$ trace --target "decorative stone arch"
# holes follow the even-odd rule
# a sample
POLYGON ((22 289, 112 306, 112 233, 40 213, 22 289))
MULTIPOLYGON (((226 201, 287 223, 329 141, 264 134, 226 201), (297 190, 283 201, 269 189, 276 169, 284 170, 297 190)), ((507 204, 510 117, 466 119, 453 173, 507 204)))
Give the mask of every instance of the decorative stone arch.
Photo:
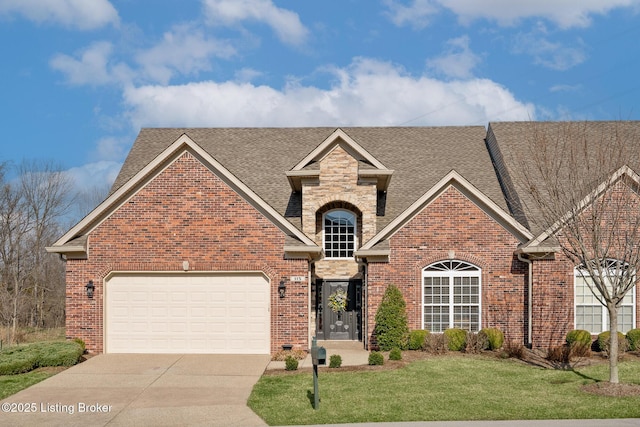
POLYGON ((323 215, 327 212, 338 209, 346 210, 352 212, 356 218, 356 235, 358 242, 362 242, 363 215, 361 210, 353 203, 343 200, 332 200, 318 207, 315 211, 315 234, 317 243, 322 244, 323 219, 323 215))

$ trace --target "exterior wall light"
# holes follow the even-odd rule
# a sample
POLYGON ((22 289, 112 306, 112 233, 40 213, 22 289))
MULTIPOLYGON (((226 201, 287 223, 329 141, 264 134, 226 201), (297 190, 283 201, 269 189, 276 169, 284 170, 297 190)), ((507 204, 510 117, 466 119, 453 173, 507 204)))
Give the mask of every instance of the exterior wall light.
POLYGON ((92 280, 88 280, 90 281, 85 285, 87 296, 89 299, 93 298, 95 287, 95 286, 92 280))
POLYGON ((278 293, 280 298, 285 298, 286 290, 286 288, 284 280, 281 280, 278 287, 278 293))

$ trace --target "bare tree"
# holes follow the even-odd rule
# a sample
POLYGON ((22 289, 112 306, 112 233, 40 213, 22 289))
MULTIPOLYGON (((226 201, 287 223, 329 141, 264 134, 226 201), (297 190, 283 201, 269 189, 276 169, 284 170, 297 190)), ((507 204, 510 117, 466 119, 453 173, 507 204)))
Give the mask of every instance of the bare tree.
POLYGON ((532 123, 525 137, 528 148, 518 160, 518 171, 514 172, 522 204, 532 225, 542 232, 538 243, 552 241, 573 264, 599 303, 607 308, 610 330, 610 383, 618 383, 618 312, 625 296, 635 285, 640 267, 640 178, 636 173, 640 152, 640 128, 636 125, 623 122, 532 123))
POLYGON ((8 176, 9 165, 0 163, 0 318, 9 328, 11 333, 9 341, 14 343, 18 327, 24 325, 40 327, 45 326, 45 313, 51 313, 58 321, 64 305, 64 274, 61 260, 45 256, 45 246, 52 243, 56 236, 60 234, 59 222, 69 207, 69 194, 71 186, 66 176, 61 170, 46 162, 33 162, 22 164, 17 170, 17 178, 9 181, 8 176), (57 298, 51 299, 54 294, 57 298))
POLYGON ((6 163, 0 176, 2 185, 0 189, 0 255, 1 277, 3 288, 2 315, 11 331, 10 343, 14 341, 19 321, 19 316, 22 311, 26 289, 25 259, 27 258, 27 252, 24 243, 25 237, 29 231, 30 219, 24 208, 24 202, 17 188, 6 181, 6 163))
POLYGON ((31 270, 33 304, 30 322, 32 326, 40 327, 44 326, 44 313, 45 293, 52 290, 47 284, 46 263, 43 263, 44 247, 53 241, 52 231, 58 229, 57 224, 69 210, 71 201, 71 181, 61 168, 48 161, 25 161, 19 167, 20 189, 27 215, 31 220, 29 240, 29 244, 33 249, 31 253, 33 258, 32 271, 31 270))
POLYGON ((109 194, 111 185, 105 182, 104 184, 94 185, 80 191, 75 199, 75 206, 76 214, 81 218, 87 215, 101 203, 104 201, 109 194))

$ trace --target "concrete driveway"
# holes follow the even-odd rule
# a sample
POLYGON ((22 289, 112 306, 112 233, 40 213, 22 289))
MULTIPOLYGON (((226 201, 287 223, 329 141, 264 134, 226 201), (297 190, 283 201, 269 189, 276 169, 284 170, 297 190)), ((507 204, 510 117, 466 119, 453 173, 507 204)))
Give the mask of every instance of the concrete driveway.
POLYGON ((0 425, 23 426, 45 425, 50 426, 145 426, 149 425, 160 426, 266 426, 264 422, 245 405, 253 386, 263 373, 270 359, 269 355, 177 355, 105 354, 96 356, 2 401, 2 408, 0 412, 0 425))

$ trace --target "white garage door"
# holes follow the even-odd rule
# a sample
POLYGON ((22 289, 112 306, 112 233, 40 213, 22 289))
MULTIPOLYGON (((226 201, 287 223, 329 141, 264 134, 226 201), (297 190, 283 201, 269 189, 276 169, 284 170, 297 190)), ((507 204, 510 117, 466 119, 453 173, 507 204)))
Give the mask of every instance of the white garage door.
POLYGON ((270 353, 269 284, 264 275, 206 275, 192 274, 146 275, 127 274, 112 276, 106 284, 105 299, 105 335, 106 353, 217 353, 266 354, 270 353))

